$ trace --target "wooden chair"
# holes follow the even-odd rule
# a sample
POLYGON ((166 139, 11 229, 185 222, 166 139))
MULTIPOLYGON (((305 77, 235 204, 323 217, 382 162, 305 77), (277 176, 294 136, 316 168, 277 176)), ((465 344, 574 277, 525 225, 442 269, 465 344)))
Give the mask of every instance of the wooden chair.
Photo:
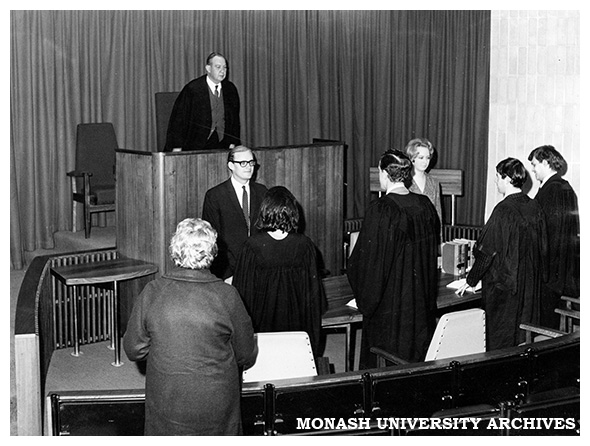
POLYGON ((88 124, 79 124, 77 128, 76 151, 76 170, 67 173, 71 181, 72 197, 73 201, 72 208, 72 232, 78 232, 79 207, 78 202, 82 205, 84 221, 85 239, 90 237, 92 222, 92 214, 115 211, 115 151, 118 147, 115 131, 111 123, 90 123, 88 124))
POLYGON ((554 311, 560 315, 560 330, 565 332, 570 333, 578 329, 580 324, 580 299, 578 298, 567 296, 561 296, 561 300, 565 303, 565 309, 558 308, 554 311))
POLYGON ((175 102, 180 92, 159 92, 155 94, 156 116, 157 147, 157 151, 164 151, 166 142, 166 138, 169 120, 175 102))
POLYGON ((526 331, 525 338, 525 343, 539 342, 540 341, 558 337, 567 334, 565 331, 557 330, 541 326, 536 324, 526 323, 520 323, 519 328, 526 331), (532 335, 535 334, 535 337, 532 335))
POLYGON ((304 332, 269 332, 257 334, 258 354, 255 365, 243 372, 243 383, 258 382, 271 382, 275 380, 315 376, 319 375, 308 334, 304 332))
MULTIPOLYGON (((481 309, 470 309, 445 314, 440 319, 426 354, 425 361, 437 360, 484 352, 486 351, 485 311, 481 309)), ((388 362, 395 364, 405 364, 409 362, 382 349, 373 347, 370 351, 377 355, 379 367, 385 367, 388 362)))

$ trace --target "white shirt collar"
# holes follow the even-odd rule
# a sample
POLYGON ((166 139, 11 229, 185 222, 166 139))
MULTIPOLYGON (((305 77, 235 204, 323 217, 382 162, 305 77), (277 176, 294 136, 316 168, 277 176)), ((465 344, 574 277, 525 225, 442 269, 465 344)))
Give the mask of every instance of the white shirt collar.
POLYGON ((221 93, 222 83, 216 84, 208 77, 210 76, 206 76, 206 80, 208 85, 210 89, 213 94, 215 93, 215 86, 218 86, 218 90, 220 94, 221 93))
POLYGON ((242 187, 245 186, 249 197, 250 194, 249 183, 248 181, 246 184, 242 184, 237 181, 233 176, 230 177, 231 183, 241 204, 242 195, 243 191, 242 187))

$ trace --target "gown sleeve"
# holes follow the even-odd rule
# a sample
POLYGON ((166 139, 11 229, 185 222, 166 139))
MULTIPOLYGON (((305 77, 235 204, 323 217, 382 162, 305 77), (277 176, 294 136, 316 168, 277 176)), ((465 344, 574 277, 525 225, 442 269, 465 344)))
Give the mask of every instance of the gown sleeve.
POLYGON ((257 283, 258 265, 256 254, 249 240, 247 240, 243 246, 238 257, 232 281, 232 285, 237 289, 241 297, 245 307, 251 318, 254 327, 258 327, 260 321, 256 314, 255 301, 255 284, 257 283))
POLYGON ((349 260, 347 275, 358 307, 364 317, 371 317, 379 305, 383 296, 390 269, 396 251, 395 231, 390 229, 396 227, 395 215, 383 202, 377 201, 372 204, 367 211, 357 242, 349 260))

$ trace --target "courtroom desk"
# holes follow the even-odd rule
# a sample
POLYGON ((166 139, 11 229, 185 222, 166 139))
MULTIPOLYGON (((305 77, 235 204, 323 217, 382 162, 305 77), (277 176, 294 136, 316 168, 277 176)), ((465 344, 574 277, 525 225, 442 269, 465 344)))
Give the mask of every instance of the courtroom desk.
MULTIPOLYGON (((362 322, 362 315, 359 310, 346 304, 355 297, 345 274, 324 278, 323 282, 328 305, 328 309, 322 318, 322 328, 345 329, 346 333, 345 342, 345 371, 354 370, 354 338, 356 331, 353 326, 362 322)), ((452 311, 457 311, 478 306, 481 298, 481 293, 465 292, 463 296, 457 295, 453 289, 446 286, 456 278, 452 275, 440 272, 437 299, 437 317, 452 311)))

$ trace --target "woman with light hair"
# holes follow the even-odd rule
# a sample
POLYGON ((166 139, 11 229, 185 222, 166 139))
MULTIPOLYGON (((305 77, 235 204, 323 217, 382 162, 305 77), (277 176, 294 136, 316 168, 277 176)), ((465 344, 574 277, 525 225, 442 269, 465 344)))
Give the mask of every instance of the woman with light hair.
POLYGON ((256 360, 257 349, 251 320, 236 289, 212 274, 209 268, 217 252, 217 233, 206 220, 195 218, 187 218, 179 223, 169 246, 171 258, 175 265, 160 278, 148 283, 135 302, 124 338, 124 348, 129 359, 135 361, 146 360, 145 435, 241 435, 240 392, 241 370, 252 366, 256 360))
POLYGON ((439 182, 431 176, 428 172, 432 158, 434 154, 434 148, 431 142, 425 138, 416 138, 409 141, 405 148, 405 153, 410 159, 413 166, 409 191, 427 196, 435 207, 442 226, 442 211, 439 182))

